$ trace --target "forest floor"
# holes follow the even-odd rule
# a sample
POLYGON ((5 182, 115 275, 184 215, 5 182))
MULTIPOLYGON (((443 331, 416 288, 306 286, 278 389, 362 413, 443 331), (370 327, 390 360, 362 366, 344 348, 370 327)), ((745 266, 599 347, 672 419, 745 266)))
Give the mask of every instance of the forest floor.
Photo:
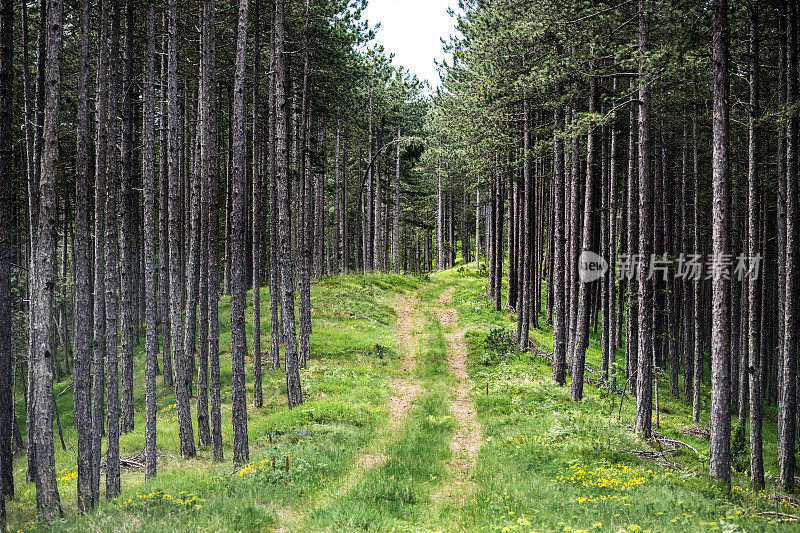
MULTIPOLYGON (((796 503, 774 494, 775 410, 767 407, 764 432, 769 490, 752 492, 744 472, 735 472, 731 492, 707 477, 708 441, 691 434, 691 407, 669 397, 663 376, 659 386, 660 434, 689 446, 642 441, 630 431, 634 403, 626 396, 620 410, 620 397, 589 377, 583 402, 569 402, 568 388, 553 385, 547 354, 552 353, 552 331, 546 327, 531 332, 536 350, 522 353, 487 338, 497 328, 513 331, 516 318, 506 311, 495 312, 485 295, 486 277, 471 264, 423 278, 378 274, 325 278, 312 285, 312 358, 301 376, 306 403, 291 411, 286 406, 283 372, 264 369, 264 408, 248 410, 251 464, 233 473, 231 461, 229 297, 220 306, 224 463, 213 463, 209 449, 200 448, 197 459, 180 460, 174 399, 159 377, 158 445, 160 453, 158 476, 148 482, 134 463, 122 473, 122 496, 85 516, 77 513, 75 498, 75 433, 72 429, 72 400, 65 381, 55 388, 67 450, 57 444, 56 463, 65 518, 46 526, 35 522, 35 488, 24 482, 24 456, 15 460, 17 499, 9 505, 10 531, 357 531, 722 531, 800 531, 797 522, 776 521, 776 512, 797 516, 796 503), (675 468, 666 468, 642 456, 655 452, 675 468)), ((136 347, 136 430, 121 438, 122 457, 134 456, 143 449, 143 353, 136 347)), ((262 346, 269 346, 269 294, 262 292, 262 346)), ((592 336, 586 362, 599 369, 598 337, 592 336)), ((747 463, 747 448, 734 454, 740 464, 747 463)), ((252 398, 252 368, 249 364, 248 398, 252 398)), ((703 390, 703 412, 707 414, 708 390, 703 390)), ((19 404, 17 417, 24 421, 24 406, 19 404)), ((252 312, 247 309, 249 339, 252 312)))

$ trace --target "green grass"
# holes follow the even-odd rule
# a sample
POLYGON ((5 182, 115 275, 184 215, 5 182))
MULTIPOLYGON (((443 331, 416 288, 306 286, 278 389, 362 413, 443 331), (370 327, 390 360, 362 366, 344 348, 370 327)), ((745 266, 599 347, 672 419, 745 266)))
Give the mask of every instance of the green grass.
MULTIPOLYGON (((77 436, 72 427, 72 396, 69 392, 57 398, 68 451, 56 450, 56 466, 65 518, 46 526, 35 522, 35 486, 24 483, 24 455, 15 459, 17 498, 8 505, 9 529, 68 531, 160 531, 164 530, 245 531, 272 529, 278 522, 277 513, 288 506, 297 505, 350 470, 361 448, 367 445, 387 414, 388 380, 397 371, 393 304, 399 295, 417 287, 413 278, 394 275, 372 274, 321 280, 313 285, 312 314, 313 318, 312 357, 301 378, 306 402, 299 408, 290 411, 286 406, 284 373, 264 368, 264 409, 248 408, 248 427, 252 465, 241 474, 232 475, 231 452, 230 299, 224 296, 220 308, 220 321, 223 434, 226 462, 213 464, 209 448, 199 448, 197 458, 187 461, 180 458, 173 395, 158 377, 158 452, 173 456, 160 459, 158 477, 145 483, 142 471, 122 472, 122 495, 114 501, 101 503, 96 512, 84 517, 77 513, 74 460, 77 436), (271 469, 274 456, 277 469, 271 469), (284 468, 289 456, 289 471, 284 468)), ((135 349, 134 389, 136 412, 136 430, 120 439, 122 457, 144 449, 144 384, 142 346, 135 349)), ((270 329, 268 291, 262 290, 262 347, 269 347, 270 329)), ((252 402, 252 363, 247 357, 248 405, 252 402)), ((251 339, 252 309, 247 309, 247 331, 251 339)), ((24 405, 17 405, 18 420, 24 421, 24 405)), ((66 381, 55 386, 57 395, 68 385, 66 381)))
MULTIPOLYGON (((475 382, 474 394, 485 441, 478 459, 478 493, 474 502, 476 518, 470 529, 489 531, 619 531, 774 531, 776 522, 756 514, 776 510, 776 502, 768 497, 775 488, 771 480, 767 491, 759 495, 750 490, 746 473, 735 472, 731 494, 708 477, 708 441, 685 436, 678 431, 691 424, 691 407, 669 396, 667 380, 661 377, 659 386, 661 433, 691 444, 701 455, 683 447, 673 455, 683 469, 676 473, 624 452, 648 449, 648 445, 622 426, 633 423, 635 401, 627 397, 618 422, 619 395, 610 396, 607 390, 586 384, 584 402, 569 402, 568 388, 552 384, 550 364, 540 357, 516 353, 500 364, 485 367, 483 340, 493 327, 515 328, 514 316, 491 310, 492 302, 485 298, 485 280, 470 265, 433 276, 433 283, 440 286, 455 285, 453 303, 459 314, 459 326, 466 329, 471 375, 475 382), (612 399, 615 407, 613 416, 609 416, 612 399)), ((767 477, 777 473, 775 442, 774 410, 768 410, 764 428, 767 477)), ((552 353, 552 330, 547 326, 532 332, 532 338, 542 352, 552 353)), ((600 369, 599 336, 592 333, 586 363, 600 369)), ((779 530, 797 530, 797 524, 782 523, 779 530)), ((708 388, 703 388, 702 406, 708 407, 708 388)), ((779 505, 779 511, 797 514, 793 507, 779 505)), ((540 324, 545 325, 545 317, 540 314, 540 324)), ((703 422, 708 423, 706 410, 703 422)))
POLYGON ((451 455, 448 445, 455 424, 448 407, 447 370, 445 362, 446 344, 439 323, 429 317, 424 327, 425 345, 415 371, 423 391, 409 414, 402 437, 390 446, 387 460, 366 473, 353 489, 342 495, 329 505, 312 514, 305 526, 306 530, 349 531, 377 530, 382 531, 413 530, 430 519, 431 495, 445 475, 444 461, 451 455))
MULTIPOLYGON (((550 363, 534 354, 513 352, 500 362, 488 364, 483 341, 494 328, 515 329, 515 317, 505 311, 496 312, 485 295, 487 277, 469 264, 422 279, 404 276, 374 274, 321 279, 312 286, 312 358, 301 376, 306 402, 294 411, 286 408, 284 374, 264 367, 264 409, 248 409, 251 464, 237 473, 232 473, 230 411, 230 313, 228 297, 220 304, 223 422, 226 463, 213 464, 209 449, 200 449, 197 458, 185 462, 179 456, 173 396, 159 379, 158 448, 163 454, 156 479, 145 482, 140 471, 122 471, 122 496, 84 517, 76 512, 74 470, 75 434, 71 427, 72 397, 68 391, 57 399, 69 452, 55 451, 65 518, 46 526, 35 521, 35 488, 24 482, 24 456, 15 459, 17 498, 8 505, 10 530, 95 531, 270 531, 284 525, 295 531, 670 531, 797 531, 799 526, 758 515, 774 510, 797 514, 793 507, 775 503, 772 476, 776 474, 775 407, 765 409, 764 448, 768 489, 760 494, 750 490, 746 472, 735 472, 731 492, 708 478, 708 442, 679 433, 691 423, 691 407, 669 396, 666 378, 659 378, 660 432, 692 445, 699 455, 685 447, 673 453, 682 470, 674 472, 627 453, 649 447, 625 426, 633 423, 634 400, 627 396, 617 420, 620 395, 587 383, 582 403, 569 402, 568 388, 552 384, 550 363), (446 364, 447 341, 434 313, 438 296, 449 287, 467 345, 472 392, 484 440, 469 487, 458 488, 458 503, 436 501, 436 495, 454 479, 447 466, 455 421, 449 409, 454 381, 446 364), (411 378, 421 388, 406 419, 390 431, 388 402, 391 381, 400 370, 395 328, 395 306, 414 291, 420 300, 414 332, 417 365, 411 378), (372 453, 384 458, 364 468, 358 460, 372 453)), ((120 439, 123 457, 143 449, 143 353, 137 346, 135 356, 136 430, 120 439)), ((541 328, 530 333, 541 352, 552 352, 552 332, 540 314, 541 328)), ((269 294, 262 292, 262 346, 269 347, 269 294)), ((591 331, 586 363, 600 369, 599 336, 591 331)), ((702 387, 703 424, 708 424, 708 388, 702 387)), ((248 358, 248 399, 252 401, 252 364, 248 358)), ((17 404, 18 420, 24 420, 24 405, 17 404)), ((65 381, 56 386, 57 396, 68 385, 65 381)), ((248 339, 253 315, 248 308, 248 339)))

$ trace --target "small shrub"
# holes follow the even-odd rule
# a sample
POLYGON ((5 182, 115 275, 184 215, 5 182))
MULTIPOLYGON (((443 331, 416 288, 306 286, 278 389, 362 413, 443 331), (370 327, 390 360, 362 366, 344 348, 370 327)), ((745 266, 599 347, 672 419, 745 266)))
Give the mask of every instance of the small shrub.
POLYGON ((485 365, 491 365, 507 359, 517 353, 517 346, 512 333, 504 328, 494 328, 486 337, 483 343, 484 353, 482 363, 485 365))

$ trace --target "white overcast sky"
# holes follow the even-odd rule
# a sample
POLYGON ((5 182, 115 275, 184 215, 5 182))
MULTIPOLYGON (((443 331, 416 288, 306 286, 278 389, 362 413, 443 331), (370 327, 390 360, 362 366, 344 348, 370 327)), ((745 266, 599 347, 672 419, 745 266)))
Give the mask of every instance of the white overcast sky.
POLYGON ((449 40, 450 36, 455 33, 455 19, 447 15, 448 7, 458 10, 458 0, 370 0, 363 16, 373 27, 380 22, 380 27, 377 31, 376 42, 384 46, 387 52, 395 54, 394 64, 403 66, 423 80, 427 80, 434 89, 440 85, 440 81, 435 62, 449 56, 444 53, 441 39, 449 40))

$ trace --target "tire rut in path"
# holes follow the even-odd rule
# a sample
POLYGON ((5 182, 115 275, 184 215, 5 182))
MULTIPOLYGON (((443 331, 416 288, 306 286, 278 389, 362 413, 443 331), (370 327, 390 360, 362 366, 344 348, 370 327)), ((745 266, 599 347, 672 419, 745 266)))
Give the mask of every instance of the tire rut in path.
MULTIPOLYGON (((419 329, 420 321, 417 295, 413 294, 402 298, 395 308, 397 314, 396 331, 396 344, 400 362, 399 374, 390 381, 391 396, 388 401, 389 418, 379 437, 361 453, 354 463, 354 467, 340 479, 337 488, 326 491, 317 497, 311 509, 316 510, 324 508, 333 502, 337 496, 352 490, 368 471, 385 463, 388 459, 387 452, 389 445, 397 439, 413 402, 422 390, 415 378, 416 356, 418 352, 419 336, 413 333, 419 329)), ((285 533, 289 531, 301 530, 302 517, 298 511, 287 507, 279 507, 275 509, 280 522, 275 531, 279 533, 285 533)))
POLYGON ((451 306, 453 288, 448 288, 435 303, 442 308, 436 310, 436 315, 444 330, 448 346, 448 365, 455 378, 455 384, 451 390, 450 409, 457 423, 457 427, 450 444, 452 456, 447 466, 450 473, 450 482, 445 484, 438 493, 434 495, 434 501, 438 504, 444 503, 455 504, 463 503, 471 494, 475 487, 473 479, 476 463, 476 456, 482 442, 480 426, 477 420, 476 410, 470 395, 473 385, 467 371, 467 350, 464 338, 464 331, 457 329, 457 312, 451 306))

